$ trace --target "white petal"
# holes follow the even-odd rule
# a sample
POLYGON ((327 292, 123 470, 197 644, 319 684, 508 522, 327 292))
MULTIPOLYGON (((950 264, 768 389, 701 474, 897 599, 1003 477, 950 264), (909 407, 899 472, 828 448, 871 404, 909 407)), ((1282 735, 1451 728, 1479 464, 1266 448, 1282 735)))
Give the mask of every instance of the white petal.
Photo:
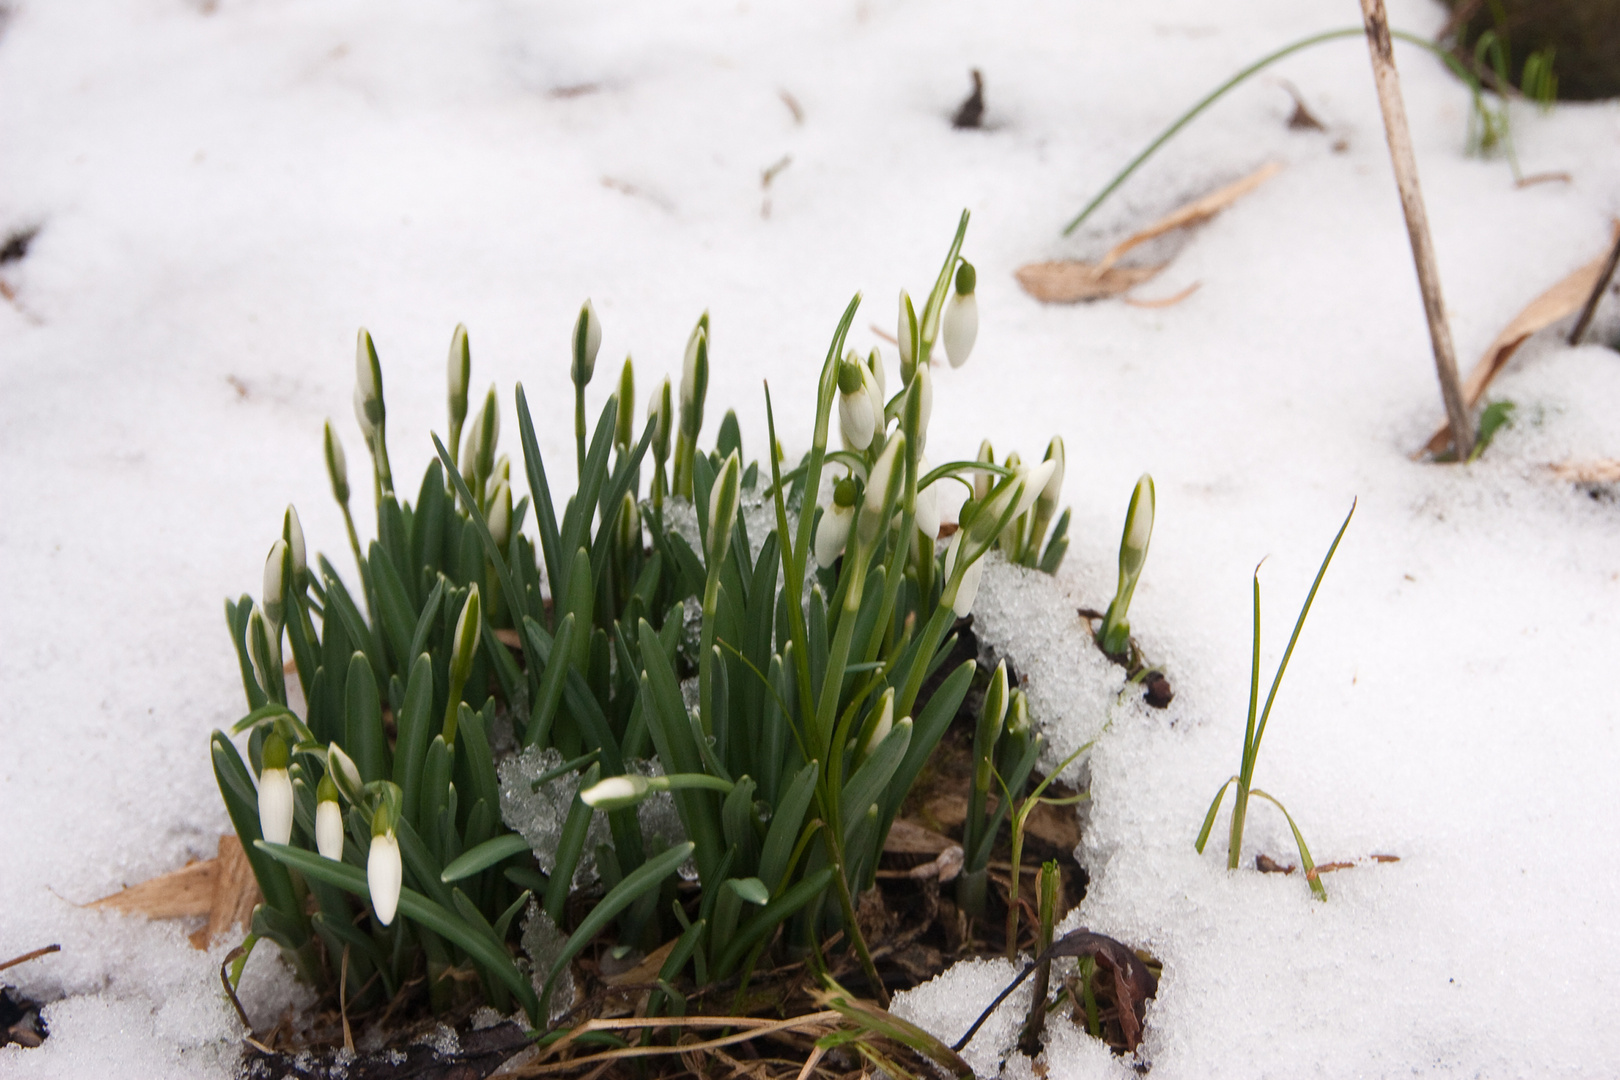
POLYGON ((946 353, 952 368, 959 368, 968 359, 974 344, 978 328, 978 317, 976 297, 971 294, 964 296, 953 292, 944 314, 942 333, 946 353))
MULTIPOLYGON (((918 530, 929 539, 937 539, 941 525, 941 516, 937 488, 937 484, 918 491, 916 501, 916 512, 915 517, 918 530)), ((918 470, 922 471, 922 465, 920 461, 918 470)))
POLYGON ((982 575, 984 560, 983 556, 969 566, 965 571, 952 609, 958 618, 965 618, 971 613, 982 575))
POLYGON ((1056 469, 1057 464, 1056 460, 1047 460, 1038 465, 1020 468, 1023 484, 1020 491, 1018 505, 1014 515, 1015 519, 1029 511, 1041 494, 1056 469))
POLYGON ((826 509, 817 528, 815 539, 815 554, 818 565, 824 568, 830 567, 845 550, 853 516, 853 507, 839 507, 835 505, 826 509))
POLYGON ((341 861, 344 849, 344 830, 342 812, 339 803, 334 800, 323 800, 317 804, 316 821, 316 837, 317 849, 323 857, 336 861, 341 861))
POLYGON ((367 880, 371 901, 378 920, 384 926, 391 925, 396 912, 402 883, 402 865, 397 840, 392 833, 379 836, 373 836, 368 857, 367 880))
POLYGON ((261 834, 266 841, 279 844, 286 844, 290 841, 293 819, 294 793, 287 769, 267 769, 261 773, 258 797, 261 834))
POLYGON ((853 394, 839 394, 840 427, 845 438, 853 449, 864 450, 870 445, 876 425, 870 397, 864 385, 853 394))

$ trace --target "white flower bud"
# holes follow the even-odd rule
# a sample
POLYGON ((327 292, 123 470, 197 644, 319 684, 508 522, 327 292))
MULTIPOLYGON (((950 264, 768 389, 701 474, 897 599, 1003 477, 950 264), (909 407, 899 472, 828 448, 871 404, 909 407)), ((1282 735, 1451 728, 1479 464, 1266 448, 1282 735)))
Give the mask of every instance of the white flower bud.
POLYGON ((945 351, 952 368, 958 368, 966 362, 972 350, 978 330, 978 315, 975 292, 976 274, 972 266, 964 260, 957 270, 956 287, 946 307, 942 328, 945 351))
POLYGON ((402 886, 402 865, 398 843, 394 830, 386 828, 384 811, 379 810, 374 825, 367 866, 367 881, 371 902, 379 923, 386 926, 391 924, 395 916, 402 886))
POLYGON ((458 430, 467 413, 470 376, 470 349, 467 330, 464 324, 458 324, 454 332, 447 359, 447 392, 449 411, 453 426, 458 430))
POLYGON ((357 333, 356 380, 353 398, 356 418, 368 441, 372 440, 384 421, 385 414, 382 393, 382 383, 379 360, 369 332, 362 327, 357 333))
POLYGON ((876 387, 879 403, 887 403, 886 374, 880 351, 876 348, 872 348, 866 363, 873 376, 873 383, 876 387))
POLYGON ((605 811, 624 809, 639 804, 650 790, 650 784, 646 778, 636 775, 623 775, 605 779, 580 793, 580 798, 587 806, 605 811))
POLYGON ((899 298, 899 315, 896 339, 900 360, 902 381, 909 383, 913 372, 918 352, 917 343, 919 332, 918 322, 914 307, 907 291, 902 288, 899 298))
POLYGON ((706 311, 690 336, 683 363, 679 408, 681 432, 690 440, 695 441, 701 429, 703 412, 709 374, 708 349, 708 315, 706 311))
POLYGON ((350 492, 347 475, 346 458, 342 445, 329 419, 324 427, 324 450, 328 473, 335 499, 343 506, 347 506, 350 492))
POLYGON ((891 732, 893 725, 894 699, 894 690, 892 687, 884 691, 877 709, 877 719, 861 749, 860 754, 863 758, 869 756, 876 748, 891 732))
POLYGON ((510 484, 502 478, 498 483, 490 500, 487 523, 492 537, 496 545, 503 553, 507 550, 510 539, 513 514, 513 503, 510 484))
POLYGON ((1057 467, 1057 461, 1049 459, 1037 465, 1029 466, 1018 466, 1018 504, 1014 515, 1014 519, 1027 513, 1044 491, 1057 467))
POLYGON ((329 773, 323 776, 318 786, 315 825, 317 851, 324 857, 336 861, 342 861, 345 837, 343 818, 337 787, 329 773))
POLYGON ((825 509, 815 535, 815 555, 818 565, 825 568, 832 566, 844 552, 854 515, 855 482, 847 478, 839 481, 834 487, 832 501, 825 509))
POLYGON ((721 467, 721 471, 715 479, 710 492, 707 537, 709 549, 708 564, 711 572, 726 558, 730 548, 731 536, 737 515, 740 495, 740 464, 737 453, 734 449, 721 467))
MULTIPOLYGON (((971 613, 982 575, 984 559, 981 557, 966 567, 952 602, 952 609, 958 618, 965 618, 971 613)), ((967 530, 959 530, 953 538, 951 546, 948 551, 944 570, 947 581, 954 572, 960 551, 967 538, 967 530)))
POLYGON ((921 444, 925 443, 933 406, 933 394, 931 372, 925 366, 917 374, 917 387, 920 399, 918 428, 919 450, 921 449, 921 444))
MULTIPOLYGON (((974 474, 973 485, 973 498, 982 502, 995 485, 996 477, 992 474, 980 471, 974 474)), ((986 439, 982 441, 975 461, 994 464, 995 456, 992 444, 986 439)))
POLYGON ((594 372, 594 367, 602 336, 602 326, 591 302, 588 298, 580 310, 573 333, 573 357, 571 376, 576 387, 582 388, 589 383, 594 372))
POLYGON ((277 635, 284 624, 284 606, 283 599, 289 546, 285 539, 278 539, 273 544, 267 556, 263 572, 263 589, 261 602, 271 635, 277 635))
POLYGON ((259 779, 258 802, 261 835, 268 843, 289 844, 293 824, 294 806, 294 793, 288 770, 288 754, 285 743, 279 735, 273 733, 265 739, 261 754, 262 767, 259 779))
POLYGON ((305 540, 300 520, 294 507, 289 503, 284 515, 283 537, 287 542, 291 559, 291 566, 294 576, 295 584, 301 591, 308 572, 307 566, 305 540))
POLYGON ((481 598, 478 583, 473 583, 469 588, 469 594, 459 614, 456 626, 451 664, 452 681, 454 685, 464 685, 470 673, 481 638, 481 598))
MULTIPOLYGON (((937 539, 942 524, 937 484, 932 484, 927 487, 919 489, 916 496, 915 513, 916 525, 920 533, 931 540, 937 539)), ((929 470, 927 457, 918 457, 918 482, 920 483, 929 470)))
POLYGON ((656 422, 651 447, 655 462, 663 462, 669 458, 672 421, 672 389, 670 380, 667 375, 649 398, 647 413, 649 419, 656 422))
POLYGON ((905 435, 897 432, 885 446, 881 455, 869 474, 865 490, 864 504, 858 527, 859 542, 869 546, 886 526, 887 520, 883 515, 885 507, 892 503, 904 478, 904 466, 900 463, 905 447, 905 435))

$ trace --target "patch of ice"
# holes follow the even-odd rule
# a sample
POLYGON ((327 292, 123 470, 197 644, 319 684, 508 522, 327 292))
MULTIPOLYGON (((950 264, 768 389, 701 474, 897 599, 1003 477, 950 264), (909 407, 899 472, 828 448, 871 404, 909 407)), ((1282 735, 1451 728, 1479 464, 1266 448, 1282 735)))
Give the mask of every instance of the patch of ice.
MULTIPOLYGON (((522 940, 522 946, 530 962, 531 981, 537 994, 543 994, 549 972, 562 954, 567 938, 536 902, 531 900, 526 912, 522 940)), ((565 964, 558 974, 549 1005, 550 1019, 555 1020, 572 1007, 574 995, 574 983, 570 965, 565 964)))
MULTIPOLYGON (((569 771, 536 788, 535 784, 542 776, 565 763, 558 749, 531 747, 500 762, 497 768, 500 786, 502 820, 528 842, 542 870, 549 875, 554 869, 556 852, 566 819, 579 788, 580 774, 569 771)), ((575 887, 591 882, 596 876, 594 851, 597 845, 610 841, 608 821, 603 815, 592 813, 586 843, 574 876, 575 887)))

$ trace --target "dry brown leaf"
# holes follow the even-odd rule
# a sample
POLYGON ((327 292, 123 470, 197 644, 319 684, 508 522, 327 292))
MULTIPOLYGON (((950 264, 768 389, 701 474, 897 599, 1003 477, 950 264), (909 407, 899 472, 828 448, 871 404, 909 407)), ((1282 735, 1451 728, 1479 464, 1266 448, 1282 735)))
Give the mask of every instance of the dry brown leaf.
POLYGON ((192 862, 181 869, 143 882, 91 903, 87 907, 105 907, 159 919, 208 916, 208 925, 191 936, 191 942, 197 949, 205 949, 217 935, 249 924, 253 908, 261 901, 261 894, 237 836, 225 835, 220 837, 217 858, 192 862))
POLYGON ((1562 463, 1552 464, 1547 467, 1558 479, 1572 483, 1591 484, 1606 484, 1620 482, 1620 460, 1604 458, 1585 461, 1566 461, 1562 463))
POLYGON ((110 908, 160 919, 206 915, 210 912, 214 894, 216 859, 191 862, 181 869, 135 885, 91 903, 89 907, 110 908))
POLYGON ((1020 268, 1015 275, 1023 289, 1034 298, 1044 303, 1071 303, 1108 298, 1119 295, 1155 276, 1163 269, 1163 265, 1148 267, 1112 267, 1104 269, 1099 265, 1067 260, 1029 264, 1020 268))
MULTIPOLYGON (((1159 236, 1206 221, 1280 171, 1280 164, 1273 161, 1246 177, 1218 189, 1181 207, 1117 244, 1097 264, 1066 260, 1029 264, 1016 272, 1017 280, 1027 293, 1043 303, 1070 303, 1108 298, 1122 294, 1155 276, 1164 268, 1164 264, 1147 267, 1117 267, 1118 260, 1129 251, 1159 236)), ((1140 302, 1138 306, 1167 307, 1184 299, 1199 286, 1195 285, 1166 300, 1140 302)))
POLYGON ((603 976, 602 981, 609 986, 635 985, 655 982, 665 962, 679 939, 672 939, 642 959, 637 965, 618 974, 603 976))
MULTIPOLYGON (((1479 402, 1490 383, 1524 342, 1535 333, 1580 310, 1591 293, 1606 263, 1606 252, 1573 272, 1538 296, 1512 319, 1496 337, 1464 381, 1462 389, 1465 406, 1471 409, 1479 402)), ((1426 454, 1440 454, 1451 444, 1450 424, 1442 423, 1422 449, 1412 455, 1414 461, 1426 454)), ((1615 234, 1620 238, 1620 223, 1616 223, 1615 234)))
POLYGON ((1282 167, 1280 163, 1270 162, 1246 177, 1218 189, 1183 206, 1117 244, 1107 253, 1098 265, 1098 272, 1104 272, 1113 266, 1127 252, 1151 239, 1207 220, 1275 175, 1282 167))

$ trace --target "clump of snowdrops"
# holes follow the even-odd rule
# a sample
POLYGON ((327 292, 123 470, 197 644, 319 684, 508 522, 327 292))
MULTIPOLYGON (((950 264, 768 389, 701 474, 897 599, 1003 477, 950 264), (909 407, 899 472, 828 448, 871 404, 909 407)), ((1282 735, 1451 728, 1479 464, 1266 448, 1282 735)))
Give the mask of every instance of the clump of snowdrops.
MULTIPOLYGON (((923 684, 949 654, 955 620, 970 613, 988 553, 1054 572, 1066 549, 1066 511, 1040 551, 1060 496, 1064 450, 1056 439, 1039 465, 985 459, 930 465, 926 455, 936 347, 959 367, 978 331, 973 268, 960 256, 967 214, 920 309, 901 292, 897 383, 882 356, 845 350, 859 295, 841 317, 817 382, 812 445, 796 468, 783 468, 768 385, 765 396, 771 448, 764 463, 746 460, 735 415, 725 416, 714 451, 700 451, 712 332, 706 313, 689 336, 679 386, 654 386, 639 437, 634 427, 634 365, 626 359, 614 393, 590 428, 583 403, 601 345, 601 322, 587 301, 571 334, 576 486, 559 515, 522 385, 514 393, 526 494, 514 499, 513 460, 500 451, 501 404, 492 386, 469 424, 470 347, 464 327, 454 332, 448 360, 448 427, 411 503, 400 499, 389 463, 381 364, 367 332, 359 333, 355 410, 371 465, 376 537, 363 545, 353 521, 346 453, 330 423, 324 435, 327 466, 360 577, 354 592, 324 556, 310 566, 297 513, 289 507, 265 566, 263 595, 226 604, 250 713, 211 743, 220 788, 264 894, 247 944, 269 937, 312 984, 336 989, 343 965, 358 996, 384 1000, 422 973, 435 1009, 478 991, 499 1010, 519 1004, 537 1025, 569 1003, 550 1000, 570 959, 600 934, 646 952, 672 942, 648 1010, 684 1009, 678 986, 748 975, 764 960, 803 954, 840 931, 880 997, 883 991, 855 916, 854 897, 872 885, 885 838, 907 792, 963 701, 975 664, 963 662, 923 701, 923 684), (562 762, 532 785, 571 781, 576 790, 556 847, 543 861, 502 821, 496 747, 507 734, 520 751, 553 749, 562 762), (672 799, 685 839, 645 832, 637 808, 655 794, 672 799), (520 916, 562 943, 530 962, 515 951, 520 916), (971 492, 944 543, 938 490, 951 481, 971 492), (586 853, 598 877, 582 904, 567 904, 586 853), (680 502, 695 510, 695 544, 672 521, 680 502), (605 817, 609 842, 585 851, 594 814, 605 817), (685 642, 690 604, 701 608, 696 652, 685 642), (687 708, 681 681, 696 676, 697 708, 687 708)), ((1006 797, 1020 794, 1037 749, 1021 693, 1011 692, 980 723, 1006 797)))

